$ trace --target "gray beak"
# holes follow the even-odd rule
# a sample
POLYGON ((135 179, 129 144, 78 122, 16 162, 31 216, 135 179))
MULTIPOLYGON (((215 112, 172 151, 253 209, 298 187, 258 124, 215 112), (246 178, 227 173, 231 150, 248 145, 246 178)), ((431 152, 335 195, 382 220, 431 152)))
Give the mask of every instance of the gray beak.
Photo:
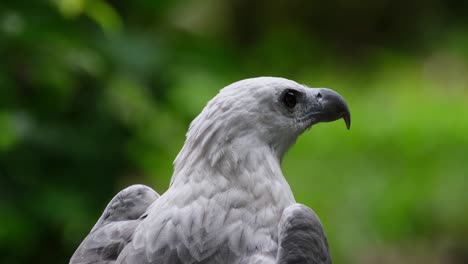
POLYGON ((343 97, 336 92, 330 89, 324 88, 318 88, 313 91, 314 98, 318 104, 314 104, 314 106, 310 113, 306 116, 309 118, 312 118, 314 124, 321 122, 331 122, 343 118, 345 122, 347 129, 350 129, 351 123, 351 115, 348 107, 343 97))

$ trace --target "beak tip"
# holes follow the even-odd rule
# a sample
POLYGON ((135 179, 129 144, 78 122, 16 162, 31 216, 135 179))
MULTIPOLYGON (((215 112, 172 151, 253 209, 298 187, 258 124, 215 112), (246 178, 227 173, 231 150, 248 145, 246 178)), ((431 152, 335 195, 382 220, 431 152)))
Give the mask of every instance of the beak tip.
POLYGON ((349 113, 347 116, 346 114, 343 118, 346 125, 346 127, 349 131, 350 130, 351 124, 351 119, 349 113))

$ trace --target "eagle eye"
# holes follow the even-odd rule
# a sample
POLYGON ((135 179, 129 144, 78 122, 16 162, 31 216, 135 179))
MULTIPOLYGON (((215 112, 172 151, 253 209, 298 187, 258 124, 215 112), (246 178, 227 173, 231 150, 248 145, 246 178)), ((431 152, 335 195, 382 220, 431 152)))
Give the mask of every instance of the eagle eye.
POLYGON ((295 107, 297 103, 297 92, 293 90, 286 90, 283 95, 282 97, 282 101, 285 106, 290 109, 295 107))

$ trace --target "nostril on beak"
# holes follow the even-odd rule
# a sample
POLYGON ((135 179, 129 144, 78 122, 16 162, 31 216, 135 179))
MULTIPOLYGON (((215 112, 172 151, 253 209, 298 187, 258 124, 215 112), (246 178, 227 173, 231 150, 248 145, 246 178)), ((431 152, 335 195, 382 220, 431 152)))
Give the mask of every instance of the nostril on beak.
POLYGON ((319 91, 318 94, 315 96, 319 99, 322 98, 322 95, 319 91))

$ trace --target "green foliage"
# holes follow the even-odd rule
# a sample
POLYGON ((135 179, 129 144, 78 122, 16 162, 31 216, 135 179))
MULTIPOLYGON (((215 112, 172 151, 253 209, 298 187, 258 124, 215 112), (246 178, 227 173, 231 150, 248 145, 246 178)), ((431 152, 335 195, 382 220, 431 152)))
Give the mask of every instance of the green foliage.
POLYGON ((263 75, 287 77, 314 87, 330 87, 340 92, 349 102, 353 118, 352 128, 348 132, 341 122, 319 125, 301 138, 284 160, 284 172, 298 201, 311 206, 320 216, 329 236, 334 260, 338 263, 428 263, 466 263, 468 246, 468 136, 468 36, 466 9, 459 1, 428 1, 419 4, 396 1, 365 1, 361 4, 343 1, 320 2, 306 1, 217 1, 213 0, 161 1, 50 0, 46 1, 12 1, 0 4, 0 187, 0 263, 66 263, 76 247, 92 226, 111 197, 126 185, 137 183, 149 184, 162 194, 166 189, 172 172, 172 161, 181 147, 189 123, 220 88, 239 79, 263 75))

